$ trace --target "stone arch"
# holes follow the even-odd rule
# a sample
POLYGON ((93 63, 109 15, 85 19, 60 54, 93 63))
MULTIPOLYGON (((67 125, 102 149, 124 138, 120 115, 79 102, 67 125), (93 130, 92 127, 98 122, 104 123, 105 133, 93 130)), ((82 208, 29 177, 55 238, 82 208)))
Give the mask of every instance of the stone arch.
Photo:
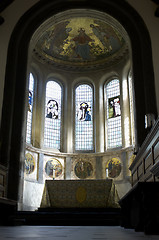
POLYGON ((135 95, 136 113, 137 141, 140 147, 146 136, 145 125, 145 114, 152 113, 156 116, 157 115, 155 95, 154 80, 151 45, 150 37, 144 22, 138 14, 129 4, 122 0, 98 0, 100 1, 80 0, 76 1, 72 0, 62 0, 54 1, 44 0, 46 1, 41 1, 35 5, 23 15, 15 27, 10 40, 8 52, 4 93, 4 97, 2 113, 1 136, 1 163, 4 165, 9 167, 8 190, 7 198, 18 200, 18 191, 20 182, 19 177, 19 172, 21 168, 21 163, 20 159, 23 154, 25 140, 23 136, 23 129, 25 121, 24 116, 24 106, 26 97, 27 75, 27 61, 29 42, 35 30, 48 18, 59 12, 70 9, 76 8, 95 9, 102 12, 103 11, 117 19, 123 26, 127 32, 131 41, 134 82, 135 95), (14 181, 14 187, 12 184, 14 181))

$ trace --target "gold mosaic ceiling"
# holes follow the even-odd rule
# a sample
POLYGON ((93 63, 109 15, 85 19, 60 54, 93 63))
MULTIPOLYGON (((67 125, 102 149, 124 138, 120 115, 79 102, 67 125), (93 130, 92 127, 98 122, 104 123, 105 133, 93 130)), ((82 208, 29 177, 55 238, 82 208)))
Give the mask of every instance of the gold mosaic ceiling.
POLYGON ((75 66, 86 66, 104 63, 108 58, 117 56, 126 44, 124 39, 121 35, 118 30, 102 20, 100 20, 90 17, 72 17, 72 18, 58 22, 59 23, 54 24, 46 30, 43 33, 39 38, 35 47, 35 52, 42 58, 49 62, 57 63, 75 66))

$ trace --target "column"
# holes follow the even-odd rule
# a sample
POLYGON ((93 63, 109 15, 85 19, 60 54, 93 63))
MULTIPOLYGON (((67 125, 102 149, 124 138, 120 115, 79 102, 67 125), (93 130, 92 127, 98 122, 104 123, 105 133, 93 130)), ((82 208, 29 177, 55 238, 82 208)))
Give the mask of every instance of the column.
POLYGON ((104 103, 103 88, 103 84, 101 85, 97 83, 95 87, 95 101, 94 99, 95 105, 95 109, 96 111, 94 113, 95 117, 95 121, 94 123, 96 127, 95 128, 94 127, 95 131, 96 147, 95 145, 96 152, 104 152, 105 148, 104 146, 105 140, 104 142, 105 136, 105 132, 104 115, 104 103))
POLYGON ((70 180, 71 178, 72 163, 72 157, 66 157, 66 161, 65 174, 65 178, 66 180, 70 180))
POLYGON ((96 157, 96 179, 102 179, 102 157, 100 156, 98 157, 96 157))

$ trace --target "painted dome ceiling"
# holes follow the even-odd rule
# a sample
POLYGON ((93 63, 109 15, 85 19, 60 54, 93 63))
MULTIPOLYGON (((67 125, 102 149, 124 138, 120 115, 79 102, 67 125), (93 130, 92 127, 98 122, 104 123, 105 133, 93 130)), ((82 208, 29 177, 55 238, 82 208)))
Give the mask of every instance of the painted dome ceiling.
POLYGON ((71 17, 64 20, 60 21, 49 26, 38 38, 34 51, 37 56, 42 59, 49 63, 60 64, 70 66, 85 66, 100 65, 113 58, 114 59, 119 58, 119 55, 122 55, 125 50, 127 49, 126 42, 123 37, 116 28, 112 26, 106 22, 92 17, 71 17))

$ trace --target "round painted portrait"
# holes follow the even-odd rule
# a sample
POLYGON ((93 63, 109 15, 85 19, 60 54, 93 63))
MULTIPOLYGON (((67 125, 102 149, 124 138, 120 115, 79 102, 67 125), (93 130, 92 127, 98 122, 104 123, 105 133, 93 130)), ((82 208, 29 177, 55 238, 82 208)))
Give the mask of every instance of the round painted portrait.
POLYGON ((51 159, 47 161, 45 167, 45 172, 47 175, 48 176, 51 178, 55 178, 59 177, 62 173, 62 164, 56 159, 51 159))
POLYGON ((25 158, 25 172, 26 174, 30 174, 34 172, 35 168, 35 162, 34 158, 30 153, 26 153, 25 158))
POLYGON ((93 172, 93 167, 91 163, 90 162, 82 161, 78 161, 75 166, 74 171, 77 177, 83 179, 87 178, 91 176, 93 172))
POLYGON ((106 172, 108 169, 108 177, 112 178, 116 178, 120 175, 121 171, 121 163, 119 159, 117 158, 111 158, 113 159, 109 160, 106 166, 106 172))

